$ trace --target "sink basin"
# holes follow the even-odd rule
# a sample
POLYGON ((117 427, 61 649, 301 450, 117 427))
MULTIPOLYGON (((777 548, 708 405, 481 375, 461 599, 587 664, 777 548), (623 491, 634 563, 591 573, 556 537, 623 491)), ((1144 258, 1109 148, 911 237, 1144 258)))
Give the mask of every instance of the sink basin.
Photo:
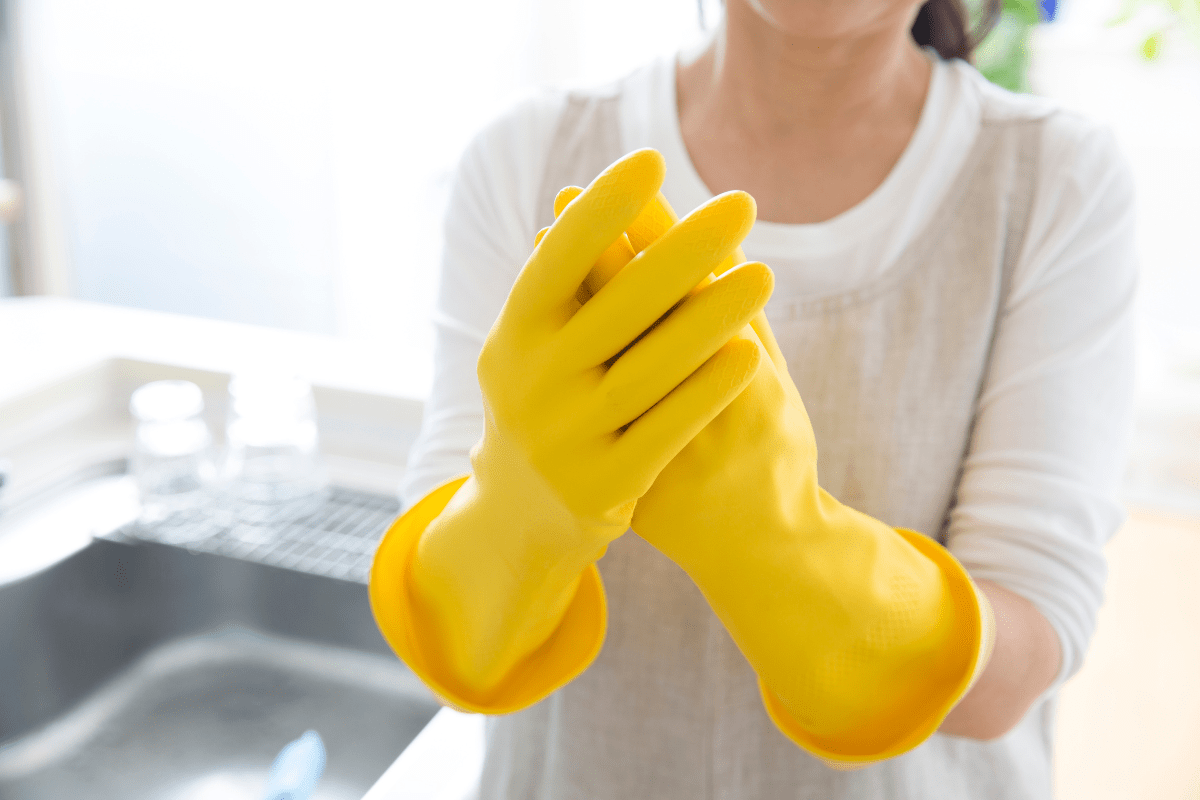
POLYGON ((270 764, 281 748, 310 728, 319 732, 327 745, 327 767, 315 799, 360 798, 434 715, 439 706, 416 678, 392 655, 373 624, 364 584, 158 543, 98 539, 74 555, 34 575, 0 587, 0 798, 11 800, 82 798, 181 800, 261 798, 270 764))

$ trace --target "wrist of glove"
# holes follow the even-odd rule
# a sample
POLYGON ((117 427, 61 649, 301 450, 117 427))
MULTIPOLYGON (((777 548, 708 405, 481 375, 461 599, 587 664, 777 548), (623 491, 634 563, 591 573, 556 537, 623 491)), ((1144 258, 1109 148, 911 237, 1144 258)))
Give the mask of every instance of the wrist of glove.
MULTIPOLYGON (((468 713, 509 714, 534 704, 581 673, 600 652, 606 626, 606 603, 602 582, 594 564, 589 564, 562 584, 565 590, 562 607, 530 650, 509 670, 481 690, 477 674, 462 666, 472 660, 471 653, 453 652, 456 645, 448 640, 444 616, 417 599, 412 572, 424 534, 442 518, 471 477, 463 475, 433 490, 397 519, 386 532, 377 551, 369 585, 370 602, 377 625, 392 649, 443 704, 468 713)), ((482 580, 466 593, 498 600, 502 595, 489 580, 503 575, 489 566, 475 574, 482 580)), ((512 648, 512 641, 504 641, 500 646, 512 648)), ((536 617, 526 624, 537 624, 536 617)))
MULTIPOLYGON (((903 754, 928 738, 971 687, 987 663, 995 632, 990 607, 963 567, 942 545, 918 533, 892 527, 841 504, 810 480, 779 496, 744 494, 740 504, 726 497, 724 521, 692 524, 691 531, 720 530, 701 547, 692 547, 678 538, 678 518, 667 522, 670 556, 690 575, 758 676, 764 706, 779 729, 795 743, 837 768, 854 768, 903 754)), ((657 544, 656 484, 635 513, 634 531, 657 544)))

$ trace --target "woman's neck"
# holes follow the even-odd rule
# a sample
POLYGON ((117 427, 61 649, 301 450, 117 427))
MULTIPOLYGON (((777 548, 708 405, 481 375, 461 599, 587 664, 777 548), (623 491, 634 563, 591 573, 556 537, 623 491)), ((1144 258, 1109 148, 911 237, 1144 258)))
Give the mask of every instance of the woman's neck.
POLYGON ((727 18, 709 46, 693 61, 679 66, 677 77, 678 111, 685 144, 702 179, 714 193, 742 187, 757 198, 760 218, 780 222, 818 222, 835 216, 861 201, 881 183, 907 145, 919 119, 931 73, 930 63, 908 36, 907 28, 888 21, 842 36, 815 38, 785 34, 741 2, 730 0, 727 18))

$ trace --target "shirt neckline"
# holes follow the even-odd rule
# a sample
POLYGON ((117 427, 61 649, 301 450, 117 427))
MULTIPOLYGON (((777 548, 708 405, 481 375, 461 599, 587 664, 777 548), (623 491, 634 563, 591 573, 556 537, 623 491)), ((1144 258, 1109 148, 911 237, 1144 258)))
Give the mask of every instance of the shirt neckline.
MULTIPOLYGON (((926 49, 925 54, 932 64, 930 83, 916 128, 900 157, 881 184, 859 203, 831 219, 817 223, 782 223, 758 221, 743 245, 763 258, 821 257, 854 247, 856 241, 875 232, 890 220, 887 209, 903 203, 906 192, 919 179, 924 155, 933 148, 942 132, 938 123, 953 92, 951 66, 926 49)), ((677 55, 663 57, 652 63, 647 78, 651 83, 647 96, 652 106, 645 110, 653 139, 670 165, 664 186, 664 194, 683 213, 702 204, 714 196, 698 173, 683 140, 677 109, 676 84, 677 55)))

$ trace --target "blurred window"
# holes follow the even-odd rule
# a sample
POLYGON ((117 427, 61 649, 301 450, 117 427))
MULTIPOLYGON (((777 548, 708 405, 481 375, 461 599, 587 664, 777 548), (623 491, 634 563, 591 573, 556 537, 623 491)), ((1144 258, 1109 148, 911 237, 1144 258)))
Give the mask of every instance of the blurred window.
POLYGON ((454 164, 471 136, 490 119, 537 86, 604 82, 699 36, 696 0, 611 0, 601 3, 530 0, 437 2, 272 0, 23 0, 19 17, 31 114, 42 143, 43 212, 58 218, 43 225, 41 236, 61 235, 65 248, 42 251, 40 268, 56 274, 49 287, 85 299, 351 337, 383 338, 427 354, 433 338, 427 321, 436 279, 442 210, 454 164))
MULTIPOLYGON (((540 86, 600 83, 697 39, 702 33, 696 0, 533 0, 433 2, 274 0, 23 0, 18 4, 27 91, 43 165, 41 248, 39 268, 55 275, 50 288, 93 300, 346 336, 388 340, 427 355, 432 337, 427 318, 436 279, 442 209, 455 160, 473 133, 517 99, 540 86)), ((1135 170, 1139 191, 1145 325, 1153 363, 1200 370, 1200 317, 1191 306, 1200 294, 1196 216, 1200 169, 1200 49, 1182 36, 1159 37, 1153 63, 1144 58, 1146 35, 1171 28, 1151 2, 1121 26, 1106 25, 1119 11, 1117 2, 1074 1, 1061 7, 1057 21, 1032 28, 1030 86, 1114 127, 1135 170)), ((995 38, 983 53, 1024 69, 1021 44, 995 38)), ((1031 8, 1045 16, 1047 3, 1007 0, 1009 9, 1031 8)), ((720 12, 718 0, 702 0, 710 24, 720 12)))

